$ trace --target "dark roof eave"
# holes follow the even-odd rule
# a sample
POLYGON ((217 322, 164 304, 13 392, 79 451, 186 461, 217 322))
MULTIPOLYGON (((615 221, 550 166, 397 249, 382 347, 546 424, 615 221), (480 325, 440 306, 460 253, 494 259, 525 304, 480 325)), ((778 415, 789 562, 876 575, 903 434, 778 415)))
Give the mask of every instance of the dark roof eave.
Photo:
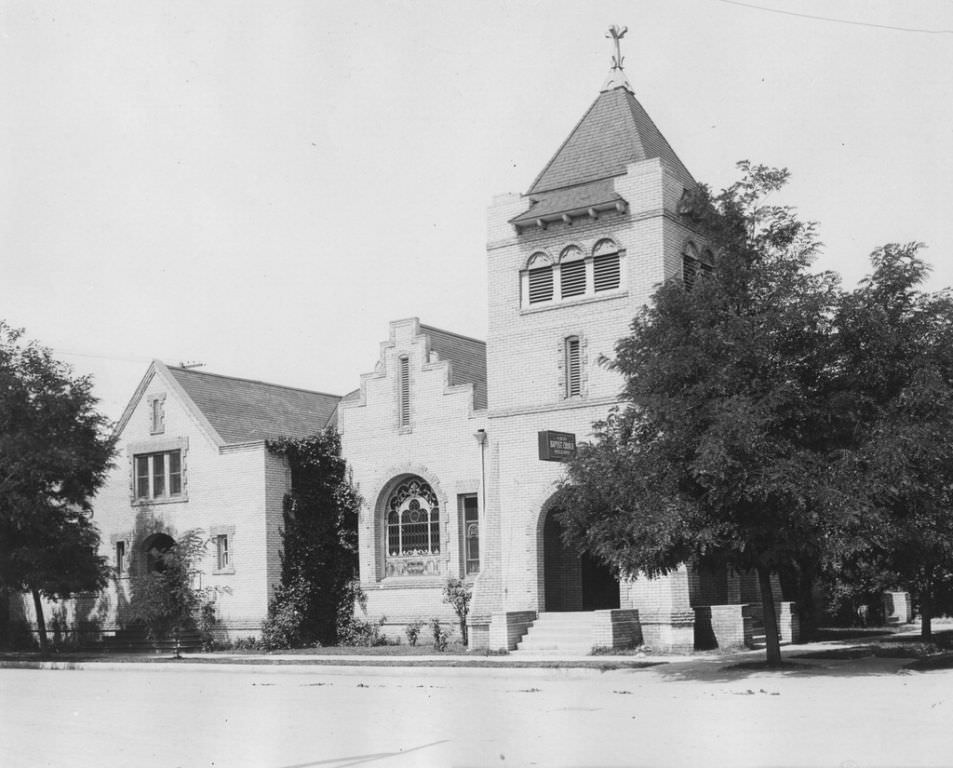
POLYGON ((538 217, 531 214, 532 208, 508 222, 517 228, 526 228, 534 226, 544 228, 546 224, 558 221, 564 221, 571 224, 571 219, 586 216, 594 218, 593 213, 600 213, 614 210, 623 213, 628 209, 628 203, 623 198, 619 197, 613 200, 559 211, 549 212, 538 217))

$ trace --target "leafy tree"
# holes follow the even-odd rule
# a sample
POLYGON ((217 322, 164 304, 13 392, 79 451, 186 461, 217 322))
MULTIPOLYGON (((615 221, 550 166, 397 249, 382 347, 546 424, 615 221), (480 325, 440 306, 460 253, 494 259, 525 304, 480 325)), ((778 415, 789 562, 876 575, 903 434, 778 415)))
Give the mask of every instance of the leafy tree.
POLYGON ((98 556, 99 532, 91 520, 90 500, 103 482, 113 454, 113 439, 108 435, 106 419, 96 411, 97 400, 92 393, 92 378, 74 375, 69 366, 55 359, 49 349, 23 339, 23 332, 0 321, 0 587, 32 593, 41 647, 45 651, 48 643, 41 598, 59 599, 104 587, 108 571, 102 558, 98 556))
POLYGON ((351 621, 355 599, 359 598, 359 589, 354 582, 357 564, 357 524, 360 499, 350 480, 349 470, 341 454, 340 436, 332 426, 306 439, 285 439, 269 442, 268 447, 272 454, 286 458, 290 467, 292 490, 284 497, 282 540, 283 545, 281 581, 269 606, 269 616, 263 629, 266 635, 281 638, 290 645, 335 644, 338 639, 338 628, 351 621), (269 627, 278 621, 281 627, 269 627))
POLYGON ((143 568, 132 578, 132 596, 130 607, 132 620, 144 626, 150 639, 157 642, 171 638, 177 641, 185 633, 196 629, 207 602, 204 590, 193 586, 193 576, 197 563, 205 552, 207 543, 200 530, 192 529, 181 535, 168 550, 153 553, 149 569, 143 568))
POLYGON ((935 610, 953 608, 953 445, 953 297, 948 291, 929 293, 921 289, 930 268, 919 256, 920 243, 886 245, 872 254, 873 273, 844 299, 837 321, 843 388, 855 393, 850 404, 857 427, 858 443, 841 461, 842 474, 855 485, 855 496, 866 504, 860 536, 869 548, 858 556, 871 559, 880 571, 891 575, 919 601, 923 639, 930 639, 935 610))
POLYGON ((819 560, 834 525, 826 510, 835 509, 828 459, 846 429, 839 414, 839 398, 831 383, 831 324, 839 295, 837 279, 831 273, 814 274, 808 270, 818 247, 813 225, 800 221, 789 207, 764 204, 763 197, 783 186, 788 172, 742 163, 743 179, 715 197, 701 187, 688 214, 695 227, 704 230, 716 254, 714 269, 688 285, 674 279, 660 286, 631 325, 631 334, 618 342, 609 367, 624 377, 623 405, 597 426, 595 443, 582 447, 569 466, 561 518, 568 542, 628 574, 662 575, 682 563, 723 564, 757 572, 761 589, 769 665, 780 664, 780 648, 769 574, 819 560))

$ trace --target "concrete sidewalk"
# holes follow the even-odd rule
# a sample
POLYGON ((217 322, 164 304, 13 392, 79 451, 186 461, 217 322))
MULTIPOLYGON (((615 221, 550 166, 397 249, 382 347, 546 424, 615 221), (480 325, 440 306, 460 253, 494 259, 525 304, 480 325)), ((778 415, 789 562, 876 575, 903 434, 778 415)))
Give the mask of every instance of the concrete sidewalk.
MULTIPOLYGON (((185 654, 179 660, 167 655, 117 655, 67 654, 55 659, 0 658, 0 669, 94 670, 136 670, 192 672, 203 671, 284 673, 394 675, 419 675, 422 669, 431 669, 443 674, 506 676, 510 674, 555 674, 572 677, 596 676, 612 671, 654 670, 667 673, 696 674, 730 665, 756 663, 765 659, 765 650, 708 651, 682 655, 645 653, 622 655, 569 655, 556 652, 538 653, 519 652, 503 655, 450 655, 438 653, 414 656, 353 654, 322 654, 320 648, 308 653, 243 653, 221 652, 185 654)), ((844 639, 782 646, 782 656, 788 662, 801 654, 856 648, 884 639, 885 635, 872 635, 844 639)), ((916 628, 890 636, 913 634, 916 628)))

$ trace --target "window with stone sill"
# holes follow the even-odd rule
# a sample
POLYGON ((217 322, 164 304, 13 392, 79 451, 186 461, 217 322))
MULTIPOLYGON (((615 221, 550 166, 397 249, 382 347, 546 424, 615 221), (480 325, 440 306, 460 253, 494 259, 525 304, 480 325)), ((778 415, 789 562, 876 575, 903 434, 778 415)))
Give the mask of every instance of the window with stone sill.
POLYGON ((473 493, 458 495, 458 504, 460 515, 460 529, 462 533, 463 572, 467 576, 472 576, 478 574, 480 570, 480 536, 478 495, 473 493))
POLYGON ((182 472, 182 450, 173 450, 133 455, 133 463, 135 500, 142 501, 182 498, 183 494, 182 472))
POLYGON ((217 575, 230 574, 235 573, 234 558, 234 538, 235 530, 234 526, 215 525, 211 527, 209 532, 213 549, 214 564, 213 573, 217 575))
POLYGON ((431 486, 420 477, 409 477, 398 484, 390 495, 385 509, 386 519, 386 538, 385 575, 390 576, 425 576, 436 575, 441 572, 441 525, 439 503, 431 486))

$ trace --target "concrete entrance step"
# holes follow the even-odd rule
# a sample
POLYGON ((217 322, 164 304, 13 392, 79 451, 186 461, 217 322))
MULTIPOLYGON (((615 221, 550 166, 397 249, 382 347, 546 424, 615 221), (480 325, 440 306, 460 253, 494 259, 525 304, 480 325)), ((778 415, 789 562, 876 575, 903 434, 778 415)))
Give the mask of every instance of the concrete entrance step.
POLYGON ((592 612, 548 612, 540 614, 530 627, 522 640, 518 643, 516 653, 523 651, 530 653, 548 652, 584 655, 590 653, 593 647, 593 627, 594 617, 592 612))

